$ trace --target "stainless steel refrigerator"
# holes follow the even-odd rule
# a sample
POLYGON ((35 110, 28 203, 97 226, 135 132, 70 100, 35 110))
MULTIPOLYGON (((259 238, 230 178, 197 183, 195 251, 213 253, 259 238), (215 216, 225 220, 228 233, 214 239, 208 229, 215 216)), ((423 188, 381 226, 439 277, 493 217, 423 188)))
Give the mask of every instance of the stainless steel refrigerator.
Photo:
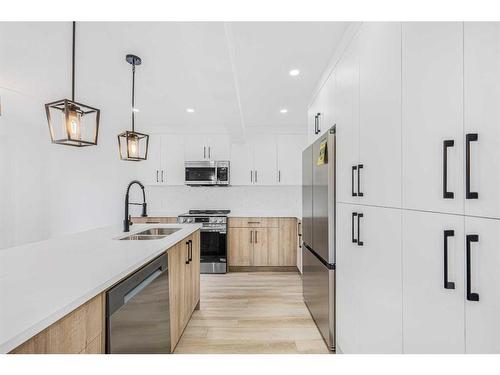
POLYGON ((315 322, 325 341, 331 350, 335 350, 335 215, 336 207, 335 203, 336 161, 336 134, 334 126, 313 144, 303 151, 302 188, 303 218, 302 222, 303 228, 303 294, 304 300, 315 322))

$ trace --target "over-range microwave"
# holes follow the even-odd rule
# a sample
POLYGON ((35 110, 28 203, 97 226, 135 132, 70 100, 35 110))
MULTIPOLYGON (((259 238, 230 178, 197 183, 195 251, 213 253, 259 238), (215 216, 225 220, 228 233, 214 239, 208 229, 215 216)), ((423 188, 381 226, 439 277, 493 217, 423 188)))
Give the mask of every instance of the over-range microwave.
POLYGON ((185 161, 185 184, 191 186, 228 186, 230 181, 230 161, 185 161))

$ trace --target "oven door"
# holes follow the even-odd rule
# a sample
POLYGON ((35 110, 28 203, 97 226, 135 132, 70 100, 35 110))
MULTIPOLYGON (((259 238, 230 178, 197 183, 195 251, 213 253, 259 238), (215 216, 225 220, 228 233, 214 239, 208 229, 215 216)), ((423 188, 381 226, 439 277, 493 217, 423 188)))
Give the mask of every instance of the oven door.
POLYGON ((225 263, 227 258, 227 254, 226 233, 211 229, 203 229, 202 227, 200 235, 201 236, 200 253, 200 259, 201 263, 210 263, 214 262, 216 263, 220 262, 225 263))
POLYGON ((185 162, 185 185, 215 185, 217 182, 217 170, 215 162, 207 161, 200 162, 185 162))

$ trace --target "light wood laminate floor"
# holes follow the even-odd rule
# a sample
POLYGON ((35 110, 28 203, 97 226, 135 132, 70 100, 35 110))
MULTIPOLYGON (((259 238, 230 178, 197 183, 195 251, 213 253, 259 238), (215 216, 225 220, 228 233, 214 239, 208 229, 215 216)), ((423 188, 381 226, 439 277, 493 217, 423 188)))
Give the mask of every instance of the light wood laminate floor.
POLYGON ((303 301, 301 279, 298 273, 273 272, 239 273, 220 275, 201 275, 201 286, 200 309, 195 311, 176 348, 174 353, 274 353, 278 354, 289 353, 325 353, 329 352, 303 301))

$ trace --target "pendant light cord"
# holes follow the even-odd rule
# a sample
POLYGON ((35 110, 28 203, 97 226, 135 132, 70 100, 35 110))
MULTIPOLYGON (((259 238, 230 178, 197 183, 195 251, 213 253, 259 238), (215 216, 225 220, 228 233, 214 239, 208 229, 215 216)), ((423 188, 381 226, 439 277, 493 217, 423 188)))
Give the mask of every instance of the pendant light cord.
POLYGON ((75 39, 76 27, 76 23, 77 22, 73 21, 73 27, 72 46, 72 100, 74 103, 75 91, 75 39))
POLYGON ((132 130, 134 133, 135 129, 135 110, 134 112, 135 104, 135 63, 133 63, 132 66, 132 130))

